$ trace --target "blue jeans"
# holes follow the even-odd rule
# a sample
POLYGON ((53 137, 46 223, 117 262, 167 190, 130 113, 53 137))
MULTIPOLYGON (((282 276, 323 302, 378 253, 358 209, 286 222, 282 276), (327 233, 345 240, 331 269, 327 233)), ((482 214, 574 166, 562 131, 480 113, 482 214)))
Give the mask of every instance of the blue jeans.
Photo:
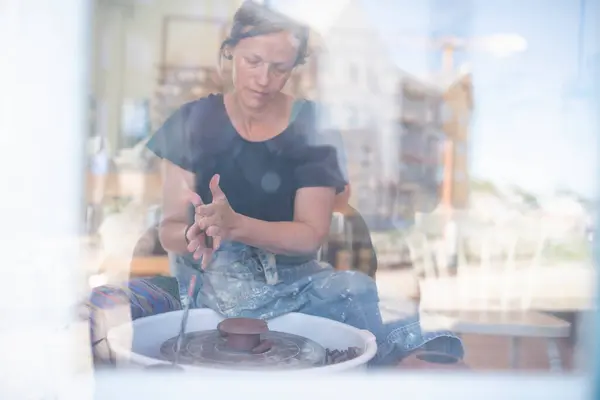
POLYGON ((389 323, 383 323, 379 307, 378 291, 374 280, 365 274, 354 271, 335 271, 330 265, 311 260, 298 264, 288 264, 277 261, 275 256, 259 249, 235 242, 223 242, 204 271, 199 269, 199 262, 187 256, 173 256, 171 265, 178 280, 183 304, 191 276, 195 273, 197 280, 191 307, 208 307, 226 317, 244 317, 270 319, 291 312, 298 312, 332 319, 373 333, 377 340, 378 352, 371 362, 372 366, 393 365, 417 349, 421 348, 448 354, 462 360, 464 353, 461 340, 449 331, 421 332, 418 315, 389 323))

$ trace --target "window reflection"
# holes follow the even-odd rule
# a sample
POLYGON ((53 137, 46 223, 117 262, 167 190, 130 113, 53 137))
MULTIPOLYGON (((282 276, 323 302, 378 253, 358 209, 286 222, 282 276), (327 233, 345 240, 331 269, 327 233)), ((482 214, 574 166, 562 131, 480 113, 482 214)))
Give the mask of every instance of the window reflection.
MULTIPOLYGON (((406 315, 406 308, 421 306, 429 318, 424 330, 448 329, 462 334, 468 361, 474 370, 531 368, 571 370, 576 343, 573 333, 582 313, 590 309, 593 276, 590 243, 594 230, 595 173, 590 172, 596 158, 591 94, 592 76, 579 58, 588 59, 584 35, 578 55, 564 37, 577 36, 583 21, 576 23, 579 4, 561 0, 552 11, 540 5, 492 2, 477 7, 470 1, 432 1, 422 4, 353 1, 341 8, 326 28, 315 28, 309 61, 295 71, 284 90, 292 95, 313 100, 320 106, 320 125, 340 134, 351 191, 344 235, 332 231, 327 260, 336 265, 333 247, 344 247, 344 269, 361 270, 360 249, 351 238, 356 215, 377 256, 377 285, 391 318, 406 315), (525 21, 540 15, 547 15, 534 29, 525 21), (541 42, 556 43, 551 52, 541 42), (516 19, 517 10, 530 18, 516 19), (584 70, 575 80, 571 71, 584 70)), ((87 230, 108 261, 92 273, 119 286, 132 277, 167 283, 173 267, 157 236, 163 182, 157 160, 144 149, 148 139, 181 104, 231 88, 231 62, 217 63, 217 51, 229 28, 238 1, 132 2, 129 8, 98 0, 96 12, 93 88, 88 171, 87 230)), ((285 1, 270 1, 271 6, 300 19, 308 12, 285 1)))

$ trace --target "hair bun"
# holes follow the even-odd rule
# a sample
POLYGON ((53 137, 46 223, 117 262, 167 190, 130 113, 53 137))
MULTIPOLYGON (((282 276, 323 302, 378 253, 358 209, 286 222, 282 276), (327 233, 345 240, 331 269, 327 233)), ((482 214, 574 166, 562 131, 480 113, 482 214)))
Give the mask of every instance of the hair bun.
POLYGON ((295 65, 304 64, 308 54, 309 27, 304 24, 302 24, 283 14, 273 10, 264 5, 251 0, 246 0, 242 4, 233 17, 233 22, 229 36, 221 45, 221 54, 226 60, 231 60, 232 56, 225 48, 229 46, 235 46, 241 39, 284 31, 287 31, 294 35, 299 41, 298 54, 295 65))

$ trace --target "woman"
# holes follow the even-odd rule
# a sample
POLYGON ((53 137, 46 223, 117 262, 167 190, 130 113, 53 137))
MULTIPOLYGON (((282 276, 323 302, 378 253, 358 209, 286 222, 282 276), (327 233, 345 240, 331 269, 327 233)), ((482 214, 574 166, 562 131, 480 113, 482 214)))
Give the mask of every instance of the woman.
POLYGON ((328 235, 334 204, 347 201, 345 180, 334 143, 340 139, 316 130, 316 106, 309 101, 295 100, 281 92, 294 68, 305 61, 309 29, 251 2, 246 2, 236 13, 230 35, 221 47, 221 57, 231 61, 233 66, 233 90, 223 95, 212 95, 185 105, 169 118, 148 144, 149 148, 164 160, 163 220, 160 227, 160 239, 163 247, 175 257, 180 284, 185 287, 191 273, 199 277, 192 305, 209 307, 227 317, 241 316, 268 319, 290 312, 299 312, 334 319, 372 332, 378 339, 379 351, 372 365, 396 363, 416 349, 426 347, 461 358, 463 353, 461 341, 447 332, 422 334, 416 317, 384 326, 378 307, 378 294, 374 281, 364 274, 348 271, 338 272, 317 262, 316 253, 328 235), (192 219, 188 211, 190 202, 194 210, 192 219))

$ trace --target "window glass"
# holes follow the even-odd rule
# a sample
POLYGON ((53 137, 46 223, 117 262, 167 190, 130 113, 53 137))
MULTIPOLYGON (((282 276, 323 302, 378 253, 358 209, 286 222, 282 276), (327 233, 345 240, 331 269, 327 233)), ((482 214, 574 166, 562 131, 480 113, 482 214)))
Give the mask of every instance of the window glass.
MULTIPOLYGON (((9 0, 0 10, 0 64, 0 124, 4 189, 0 234, 7 275, 0 290, 8 321, 0 330, 0 341, 24 350, 16 356, 6 350, 11 367, 2 369, 25 395, 5 398, 41 398, 54 387, 46 371, 68 371, 74 358, 79 369, 124 377, 131 365, 146 369, 175 362, 196 372, 212 370, 321 368, 333 373, 355 367, 381 367, 387 373, 434 372, 460 370, 460 382, 484 382, 492 394, 485 372, 499 372, 513 385, 531 372, 557 382, 571 382, 580 371, 592 372, 591 341, 598 336, 593 318, 596 276, 593 259, 597 225, 599 48, 595 30, 600 13, 599 2, 593 0, 541 2, 455 0, 291 1, 192 0, 66 1, 48 6, 32 0, 9 0), (188 333, 178 354, 177 337, 184 315, 188 333), (29 370, 38 385, 19 385, 29 370)), ((537 385, 520 385, 524 393, 537 385)))

